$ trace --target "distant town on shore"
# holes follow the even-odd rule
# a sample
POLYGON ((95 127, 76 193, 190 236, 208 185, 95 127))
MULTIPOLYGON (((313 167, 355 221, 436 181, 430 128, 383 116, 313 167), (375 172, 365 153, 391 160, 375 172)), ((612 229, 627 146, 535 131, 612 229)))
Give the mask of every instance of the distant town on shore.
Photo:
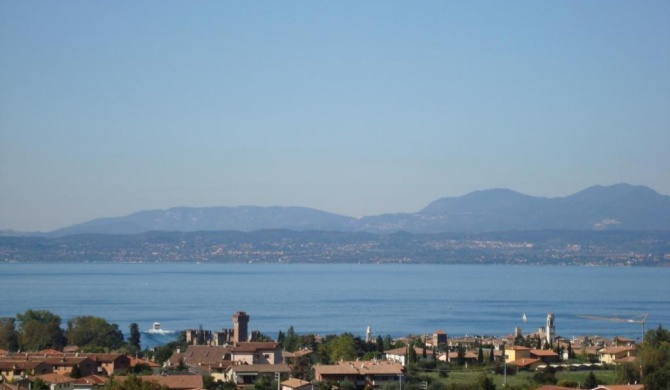
MULTIPOLYGON (((595 336, 584 336, 567 339, 560 336, 551 313, 547 314, 546 325, 524 334, 519 327, 505 337, 479 336, 450 337, 445 330, 437 330, 431 334, 395 338, 375 334, 369 326, 363 337, 347 333, 336 335, 298 334, 291 325, 285 332, 280 330, 276 338, 249 329, 250 315, 242 311, 232 314, 233 327, 217 331, 195 328, 181 331, 176 341, 151 349, 141 349, 141 333, 136 323, 131 324, 127 340, 116 325, 97 317, 83 316, 69 319, 66 330, 61 329, 60 316, 45 310, 28 310, 14 318, 0 318, 0 390, 239 390, 243 389, 264 390, 363 390, 404 388, 410 390, 493 390, 497 388, 558 390, 577 388, 603 390, 662 390, 670 368, 665 363, 670 356, 670 332, 660 327, 648 330, 642 342, 618 336, 611 339, 595 336)), ((156 322, 148 332, 162 333, 161 324, 156 322)), ((643 324, 645 318, 630 320, 643 324)))

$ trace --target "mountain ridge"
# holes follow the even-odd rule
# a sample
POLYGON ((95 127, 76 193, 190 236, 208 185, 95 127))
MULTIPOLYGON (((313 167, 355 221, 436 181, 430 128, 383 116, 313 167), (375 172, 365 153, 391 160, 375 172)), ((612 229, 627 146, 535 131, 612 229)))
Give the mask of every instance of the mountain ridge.
POLYGON ((476 191, 457 197, 446 197, 435 200, 419 211, 412 213, 392 213, 355 218, 305 207, 272 206, 268 207, 253 206, 175 207, 167 209, 143 210, 125 216, 100 218, 54 230, 45 234, 51 236, 62 236, 76 234, 133 234, 151 231, 181 231, 185 232, 202 231, 231 230, 246 232, 271 229, 342 231, 384 233, 403 231, 421 233, 564 229, 575 230, 670 230, 670 196, 662 195, 648 187, 622 183, 608 186, 596 185, 565 197, 540 197, 523 194, 513 190, 500 188, 476 191))

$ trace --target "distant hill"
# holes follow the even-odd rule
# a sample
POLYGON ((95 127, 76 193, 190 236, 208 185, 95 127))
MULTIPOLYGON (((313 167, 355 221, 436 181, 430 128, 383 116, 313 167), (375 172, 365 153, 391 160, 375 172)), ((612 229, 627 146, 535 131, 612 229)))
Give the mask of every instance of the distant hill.
POLYGON ((344 230, 348 223, 353 222, 353 218, 302 207, 266 207, 243 206, 239 207, 215 207, 199 208, 181 207, 162 210, 140 211, 124 217, 106 218, 98 219, 53 231, 51 235, 63 235, 97 233, 102 234, 132 234, 150 231, 180 231, 184 232, 234 230, 247 232, 268 229, 313 230, 344 230))
POLYGON ((508 189, 494 189, 473 192, 463 196, 438 199, 416 213, 385 214, 357 219, 303 207, 256 207, 252 206, 195 208, 185 207, 162 210, 142 211, 123 217, 97 219, 50 232, 52 236, 93 233, 104 234, 132 234, 150 231, 180 231, 184 232, 233 230, 247 232, 269 229, 287 229, 299 231, 316 230, 329 231, 392 232, 405 231, 415 233, 461 232, 482 232, 520 230, 528 231, 553 229, 572 230, 670 230, 670 196, 662 195, 647 187, 619 184, 610 186, 595 186, 566 197, 548 198, 525 195, 508 189))

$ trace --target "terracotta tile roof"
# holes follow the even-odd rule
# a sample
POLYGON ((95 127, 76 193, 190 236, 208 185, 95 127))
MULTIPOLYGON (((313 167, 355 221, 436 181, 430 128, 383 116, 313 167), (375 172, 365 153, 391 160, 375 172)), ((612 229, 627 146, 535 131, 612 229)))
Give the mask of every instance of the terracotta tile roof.
POLYGON ((295 389, 304 386, 311 385, 311 382, 302 380, 297 378, 289 378, 289 379, 282 382, 281 381, 281 385, 295 389))
POLYGON ((297 358, 309 355, 313 353, 313 352, 314 351, 306 349, 308 350, 300 350, 293 352, 288 352, 284 351, 282 356, 289 358, 297 358))
MULTIPOLYGON (((202 388, 203 386, 202 376, 198 375, 154 375, 150 376, 139 376, 138 378, 144 381, 148 381, 155 382, 170 389, 191 389, 202 388)), ((122 383, 128 378, 125 376, 119 376, 114 379, 122 383)))
POLYGON ((52 373, 53 374, 48 374, 38 375, 37 378, 38 378, 45 382, 49 384, 60 384, 67 383, 76 382, 76 380, 72 378, 63 376, 58 374, 52 373))
POLYGON ((531 349, 530 352, 532 355, 544 357, 558 357, 559 355, 553 351, 549 350, 535 349, 531 349))
POLYGON ((232 353, 230 347, 218 346, 203 346, 189 345, 185 352, 179 353, 175 353, 170 357, 169 362, 170 364, 174 365, 178 364, 180 358, 184 359, 184 363, 191 365, 217 365, 223 361, 226 354, 232 353))
POLYGON ((88 384, 92 384, 97 385, 106 383, 107 379, 107 378, 102 376, 96 375, 92 375, 90 376, 84 377, 77 379, 75 383, 84 385, 88 384))
POLYGON ((527 347, 515 345, 507 349, 518 351, 529 351, 532 349, 527 347))
POLYGON ((601 385, 597 386, 594 390, 643 390, 645 385, 639 384, 635 385, 601 385))
POLYGON ((133 357, 129 357, 130 361, 130 366, 133 367, 137 366, 139 364, 146 365, 150 367, 151 368, 156 368, 160 367, 160 365, 156 363, 149 360, 138 358, 133 357))
POLYGON ((44 355, 53 355, 58 356, 63 355, 63 352, 53 349, 45 349, 37 352, 37 354, 44 355))
POLYGON ((78 365, 87 360, 92 360, 87 357, 79 356, 81 357, 67 356, 68 357, 64 356, 60 357, 49 357, 44 359, 43 361, 49 364, 60 366, 73 366, 78 365))
POLYGON ((78 356, 81 357, 87 357, 94 361, 98 362, 107 363, 111 363, 117 361, 118 359, 122 359, 126 357, 124 354, 116 353, 79 353, 78 356))
POLYGON ((233 352, 255 352, 259 350, 274 350, 278 348, 280 344, 273 342, 240 342, 230 349, 233 352))
POLYGON ((0 369, 6 370, 8 369, 31 370, 35 368, 44 362, 37 361, 15 360, 0 360, 0 369))
POLYGON ((287 365, 283 364, 274 365, 266 364, 242 364, 238 365, 231 365, 228 370, 233 371, 237 373, 271 373, 276 372, 287 373, 291 372, 291 367, 287 365))
POLYGON ((399 355, 403 355, 408 352, 406 347, 400 347, 402 348, 397 348, 385 351, 384 353, 386 354, 399 355))
POLYGON ((574 390, 574 388, 563 387, 559 386, 545 385, 542 386, 535 389, 536 390, 574 390))
POLYGON ((10 353, 6 350, 0 349, 0 356, 6 356, 10 353))
POLYGON ((542 361, 538 359, 526 358, 521 358, 523 359, 518 359, 514 361, 506 363, 509 365, 514 365, 518 367, 526 367, 531 365, 535 363, 539 363, 542 361))

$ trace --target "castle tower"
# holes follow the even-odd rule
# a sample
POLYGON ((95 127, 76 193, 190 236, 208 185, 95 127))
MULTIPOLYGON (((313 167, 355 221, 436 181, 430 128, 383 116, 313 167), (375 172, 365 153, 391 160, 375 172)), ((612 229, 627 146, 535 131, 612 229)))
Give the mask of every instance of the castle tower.
POLYGON ((236 312, 233 316, 233 321, 234 329, 233 340, 235 343, 248 341, 248 328, 247 326, 250 318, 245 312, 241 311, 242 312, 236 312))
POLYGON ((555 337, 554 317, 553 313, 548 313, 547 317, 546 328, 546 340, 547 344, 551 345, 554 337, 555 337))

